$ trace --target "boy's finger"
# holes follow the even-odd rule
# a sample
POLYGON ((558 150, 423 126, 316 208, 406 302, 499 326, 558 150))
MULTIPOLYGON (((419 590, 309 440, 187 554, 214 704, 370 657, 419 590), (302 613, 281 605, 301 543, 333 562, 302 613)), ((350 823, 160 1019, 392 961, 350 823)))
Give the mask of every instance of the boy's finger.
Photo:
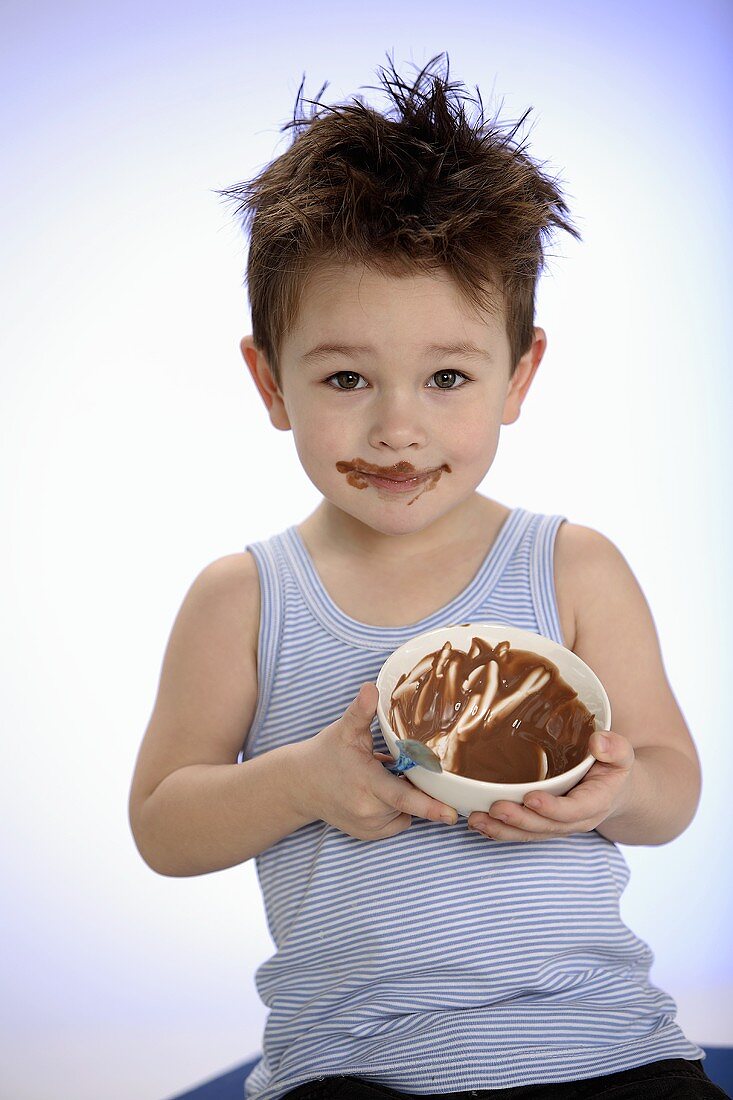
MULTIPOLYGON (((530 792, 524 797, 522 806, 513 809, 528 809, 546 818, 563 823, 577 823, 591 818, 598 813, 604 803, 604 797, 597 781, 591 781, 586 783, 581 783, 566 794, 561 796, 552 795, 544 791, 530 792)), ((511 822, 513 804, 506 802, 492 804, 490 813, 507 814, 511 822)))
POLYGON ((384 769, 383 778, 375 793, 390 806, 411 815, 434 821, 440 820, 452 825, 457 822, 458 816, 456 809, 433 798, 413 785, 407 778, 394 776, 384 769))
POLYGON ((357 694, 352 700, 342 716, 342 721, 346 723, 347 727, 360 732, 370 725, 376 711, 378 699, 378 691, 374 683, 369 682, 362 684, 357 694))
POLYGON ((624 768, 630 768, 634 762, 635 756, 633 747, 628 739, 622 735, 609 730, 594 732, 589 742, 588 751, 600 762, 624 768))
POLYGON ((497 802, 492 805, 489 812, 471 815, 468 821, 468 826, 481 828, 494 822, 501 822, 505 828, 513 831, 502 834, 508 839, 522 839, 514 834, 514 830, 535 836, 554 834, 558 831, 563 835, 569 827, 575 827, 582 822, 581 811, 577 807, 571 811, 558 799, 560 806, 559 812, 555 814, 549 802, 545 802, 546 810, 533 810, 525 805, 506 802, 497 802))
POLYGON ((354 701, 360 712, 367 712, 371 716, 375 714, 379 696, 378 690, 375 683, 371 682, 365 682, 360 688, 354 701))

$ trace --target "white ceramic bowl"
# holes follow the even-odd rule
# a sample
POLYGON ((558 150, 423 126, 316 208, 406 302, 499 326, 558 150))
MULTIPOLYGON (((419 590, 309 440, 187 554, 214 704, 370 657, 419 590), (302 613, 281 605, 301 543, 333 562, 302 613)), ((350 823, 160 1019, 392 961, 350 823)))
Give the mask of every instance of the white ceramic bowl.
MULTIPOLYGON (((423 656, 442 648, 447 640, 456 648, 468 652, 473 636, 483 638, 493 646, 506 639, 513 648, 535 652, 553 662, 566 682, 577 692, 580 699, 596 718, 596 729, 610 729, 611 712, 608 697, 599 679, 584 661, 567 648, 539 634, 499 623, 476 622, 465 625, 437 628, 414 637, 394 651, 381 667, 375 683, 379 692, 377 716, 390 753, 397 758, 397 738, 387 719, 392 691, 400 677, 411 670, 423 656)), ((413 784, 433 797, 455 808, 459 814, 467 817, 473 811, 488 811, 494 802, 500 799, 520 803, 529 791, 546 791, 554 795, 566 794, 586 773, 596 759, 590 755, 570 770, 554 777, 531 783, 496 783, 473 779, 448 772, 433 773, 418 765, 403 773, 413 784)))

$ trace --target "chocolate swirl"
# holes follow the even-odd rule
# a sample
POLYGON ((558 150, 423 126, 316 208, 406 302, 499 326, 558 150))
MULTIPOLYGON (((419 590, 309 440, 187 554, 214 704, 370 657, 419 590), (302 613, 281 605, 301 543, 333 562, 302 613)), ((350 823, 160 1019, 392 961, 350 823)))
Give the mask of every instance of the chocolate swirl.
POLYGON ((533 782, 558 775, 578 765, 588 754, 588 741, 595 728, 595 717, 581 701, 551 660, 529 651, 511 648, 507 640, 494 646, 475 636, 467 654, 448 643, 422 659, 409 673, 400 678, 391 695, 389 721, 398 738, 414 738, 428 744, 440 758, 444 770, 475 779, 506 783, 533 782))

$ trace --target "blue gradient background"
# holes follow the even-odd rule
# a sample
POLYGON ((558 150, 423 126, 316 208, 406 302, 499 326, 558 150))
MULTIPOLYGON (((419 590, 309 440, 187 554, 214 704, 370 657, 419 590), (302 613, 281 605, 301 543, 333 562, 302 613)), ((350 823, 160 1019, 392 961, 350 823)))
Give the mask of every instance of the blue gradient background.
POLYGON ((731 242, 730 8, 722 3, 484 4, 451 3, 291 6, 283 4, 4 4, 2 78, 2 401, 0 405, 3 724, 2 938, 5 946, 0 1094, 19 1100, 160 1099, 257 1052, 266 1013, 254 987, 254 970, 272 951, 252 862, 225 873, 180 880, 158 877, 141 862, 128 829, 127 800, 136 754, 153 705, 165 643, 184 593, 202 566, 305 517, 319 498, 297 461, 291 434, 274 432, 239 354, 238 340, 251 329, 242 281, 247 244, 214 190, 251 176, 290 142, 278 128, 289 119, 303 71, 309 97, 328 79, 327 103, 358 92, 382 107, 376 71, 389 49, 402 73, 447 49, 452 75, 515 120, 531 105, 529 153, 559 173, 583 243, 558 238, 539 289, 537 321, 548 332, 548 350, 519 422, 503 430, 497 460, 481 489, 505 503, 563 515, 607 533, 624 552, 652 607, 670 680, 696 740, 703 766, 703 799, 693 825, 669 846, 623 849, 633 871, 622 914, 657 954, 652 978, 676 998, 683 1029, 701 1044, 733 1043, 730 708, 725 697, 731 669, 730 386, 727 331, 731 242))

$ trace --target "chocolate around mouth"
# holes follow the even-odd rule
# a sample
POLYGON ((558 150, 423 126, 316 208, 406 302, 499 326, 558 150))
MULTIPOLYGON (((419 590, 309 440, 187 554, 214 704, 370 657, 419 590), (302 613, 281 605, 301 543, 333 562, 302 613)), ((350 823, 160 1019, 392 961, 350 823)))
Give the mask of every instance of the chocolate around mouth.
POLYGON ((450 466, 446 463, 435 469, 424 474, 420 473, 411 463, 403 460, 390 467, 382 467, 365 462, 359 459, 354 459, 349 462, 341 460, 336 463, 336 467, 339 472, 346 474, 347 482, 353 487, 360 489, 367 488, 370 483, 367 475, 400 480, 409 480, 412 476, 421 478, 420 487, 421 491, 407 502, 408 506, 414 502, 424 492, 434 488, 444 471, 451 472, 450 466))

